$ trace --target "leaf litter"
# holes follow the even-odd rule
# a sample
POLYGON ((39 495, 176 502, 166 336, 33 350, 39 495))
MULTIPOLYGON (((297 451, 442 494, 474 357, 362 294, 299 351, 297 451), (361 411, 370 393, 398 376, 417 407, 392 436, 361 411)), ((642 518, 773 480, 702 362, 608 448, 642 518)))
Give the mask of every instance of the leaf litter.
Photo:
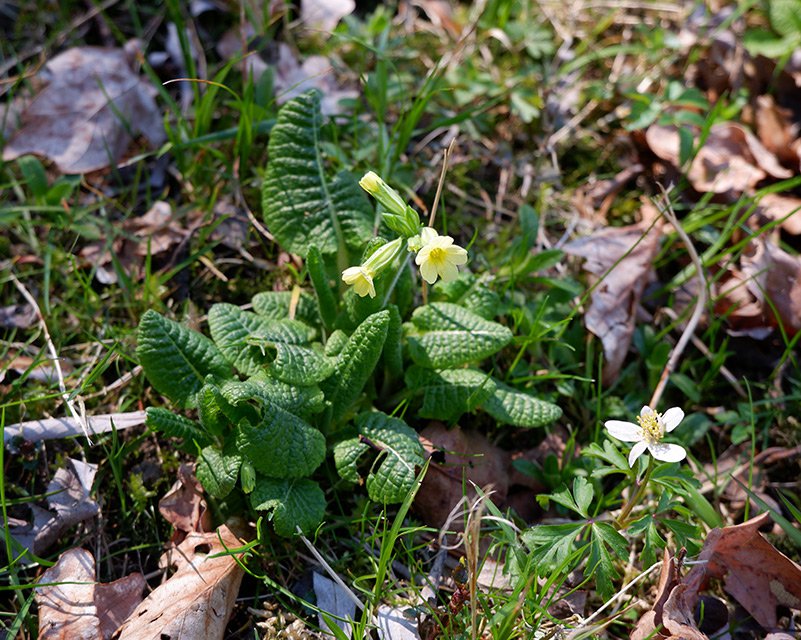
POLYGON ((155 89, 134 70, 132 62, 137 52, 137 43, 131 43, 128 49, 112 49, 97 47, 78 47, 69 49, 49 60, 36 79, 39 88, 34 98, 22 111, 17 126, 3 150, 3 159, 9 161, 26 154, 40 155, 53 161, 62 173, 71 174, 86 173, 117 164, 129 147, 134 135, 141 134, 155 147, 165 140, 161 113, 155 102, 155 89))

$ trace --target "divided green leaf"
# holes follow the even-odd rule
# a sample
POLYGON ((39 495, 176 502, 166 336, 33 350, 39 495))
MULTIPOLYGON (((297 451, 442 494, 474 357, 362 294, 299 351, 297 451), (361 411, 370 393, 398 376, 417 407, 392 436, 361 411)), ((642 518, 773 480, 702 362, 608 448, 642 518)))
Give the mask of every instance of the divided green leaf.
POLYGON ((405 325, 411 358, 418 364, 432 368, 449 368, 483 359, 496 353, 511 341, 512 335, 507 327, 488 320, 456 304, 439 302, 420 307, 413 313, 412 322, 405 325))
POLYGON ((138 340, 137 355, 147 377, 155 389, 183 407, 190 407, 195 405, 195 395, 202 386, 207 376, 211 375, 221 379, 231 378, 230 366, 212 341, 200 334, 149 309, 141 318, 138 330, 138 340))
POLYGON ((297 527, 304 533, 308 533, 318 526, 324 517, 326 503, 324 493, 316 482, 306 478, 292 479, 278 479, 259 476, 250 497, 252 507, 258 511, 271 511, 274 528, 277 534, 286 537, 294 536, 297 527))
POLYGON ((319 91, 310 91, 287 103, 280 110, 276 123, 271 132, 268 150, 270 161, 267 166, 263 188, 263 209, 265 221, 278 242, 285 250, 305 257, 312 242, 325 254, 340 252, 347 247, 358 249, 372 232, 373 214, 372 207, 352 176, 344 172, 334 177, 328 176, 323 156, 321 134, 322 120, 319 91))

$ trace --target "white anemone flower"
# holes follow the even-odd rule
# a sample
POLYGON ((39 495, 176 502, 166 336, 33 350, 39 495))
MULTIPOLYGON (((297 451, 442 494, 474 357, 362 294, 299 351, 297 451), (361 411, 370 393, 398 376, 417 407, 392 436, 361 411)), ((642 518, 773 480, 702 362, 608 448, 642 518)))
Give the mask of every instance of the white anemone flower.
POLYGON ((683 410, 677 407, 670 408, 663 414, 658 413, 649 407, 644 405, 637 419, 638 424, 624 421, 614 420, 606 421, 604 425, 611 436, 622 441, 635 443, 629 454, 629 463, 631 468, 639 456, 647 450, 655 459, 665 462, 678 462, 686 458, 686 450, 679 445, 663 443, 662 440, 666 432, 671 432, 678 426, 684 416, 683 410))
MULTIPOLYGON (((455 244, 453 238, 449 236, 440 236, 432 227, 425 227, 420 234, 420 242, 422 246, 419 250, 415 259, 416 264, 420 267, 420 271, 423 278, 428 284, 434 284, 439 276, 446 283, 453 280, 458 276, 458 266, 463 265, 467 262, 467 250, 455 244)), ((409 245, 415 244, 417 238, 413 238, 409 245)))

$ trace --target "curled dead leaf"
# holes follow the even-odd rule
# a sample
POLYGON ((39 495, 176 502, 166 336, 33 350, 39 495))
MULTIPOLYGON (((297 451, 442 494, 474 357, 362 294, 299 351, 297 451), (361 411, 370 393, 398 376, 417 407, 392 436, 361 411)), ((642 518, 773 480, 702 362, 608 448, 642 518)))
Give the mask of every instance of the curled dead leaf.
MULTIPOLYGON (((658 251, 661 225, 657 223, 651 229, 647 222, 624 227, 602 228, 588 236, 570 242, 562 248, 567 253, 585 258, 584 269, 595 278, 604 277, 593 291, 590 304, 584 316, 585 327, 602 340, 605 360, 603 378, 605 385, 615 379, 619 372, 629 348, 635 325, 635 314, 643 292, 653 270, 652 262, 658 251)), ((654 215, 658 215, 652 205, 648 204, 643 206, 644 218, 652 220, 654 215)))
POLYGON ((222 639, 225 635, 225 629, 234 606, 244 572, 234 555, 228 550, 238 548, 243 544, 229 528, 223 525, 217 531, 206 533, 191 533, 164 559, 164 564, 176 567, 176 572, 139 604, 113 636, 114 640, 187 640, 198 638, 209 640, 222 639))
POLYGON ((210 517, 203 494, 203 488, 195 476, 191 465, 181 464, 178 473, 178 479, 168 493, 163 496, 159 502, 159 510, 163 517, 174 526, 173 542, 183 540, 187 533, 209 530, 210 517))
POLYGON ((766 513, 738 525, 713 530, 706 539, 698 564, 694 565, 685 580, 689 598, 697 598, 697 594, 714 578, 723 580, 724 589, 740 603, 764 629, 775 629, 777 625, 777 607, 784 606, 801 610, 801 566, 777 550, 758 530, 770 521, 770 516, 766 513))
POLYGON ((34 595, 39 611, 39 640, 93 640, 109 638, 142 600, 142 593, 146 585, 142 574, 134 573, 110 583, 96 583, 94 558, 90 552, 76 547, 62 554, 56 564, 47 570, 40 579, 34 595))
MULTIPOLYGON (((756 136, 739 124, 731 123, 720 123, 712 126, 708 136, 692 161, 687 177, 694 189, 702 193, 713 193, 737 195, 752 189, 762 180, 769 176, 780 179, 792 177, 792 172, 782 166, 774 154, 767 150, 756 136)), ((654 124, 645 131, 646 142, 657 157, 676 167, 680 167, 680 137, 677 127, 654 124)))

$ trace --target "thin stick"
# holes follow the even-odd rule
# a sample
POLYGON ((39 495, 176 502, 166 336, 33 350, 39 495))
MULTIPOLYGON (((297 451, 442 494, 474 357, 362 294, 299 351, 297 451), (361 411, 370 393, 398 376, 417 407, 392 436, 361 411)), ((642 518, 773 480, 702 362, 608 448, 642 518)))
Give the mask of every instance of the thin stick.
POLYGON ((320 564, 333 581, 342 588, 349 599, 355 604, 357 608, 363 611, 365 607, 364 605, 355 594, 338 575, 318 550, 312 544, 305 535, 303 535, 298 527, 299 536, 305 545, 320 564))
POLYGON ((37 317, 38 322, 45 338, 48 350, 52 359, 58 380, 61 396, 72 416, 81 427, 90 445, 92 444, 89 433, 87 422, 85 416, 77 411, 72 400, 67 392, 59 357, 54 344, 49 333, 48 328, 38 303, 30 292, 17 278, 13 273, 9 273, 10 277, 16 287, 33 309, 37 317))
POLYGON ((685 246, 692 262, 695 267, 697 276, 700 282, 698 295, 695 308, 683 332, 672 351, 652 396, 649 406, 655 409, 660 401, 670 374, 674 371, 702 316, 708 299, 707 288, 708 284, 704 274, 703 264, 692 242, 681 225, 671 205, 668 194, 664 187, 659 185, 664 197, 664 207, 660 207, 660 213, 672 224, 685 246))
POLYGON ((433 227, 440 198, 451 154, 457 138, 453 138, 448 146, 443 153, 443 161, 441 173, 430 216, 428 226, 433 227))

